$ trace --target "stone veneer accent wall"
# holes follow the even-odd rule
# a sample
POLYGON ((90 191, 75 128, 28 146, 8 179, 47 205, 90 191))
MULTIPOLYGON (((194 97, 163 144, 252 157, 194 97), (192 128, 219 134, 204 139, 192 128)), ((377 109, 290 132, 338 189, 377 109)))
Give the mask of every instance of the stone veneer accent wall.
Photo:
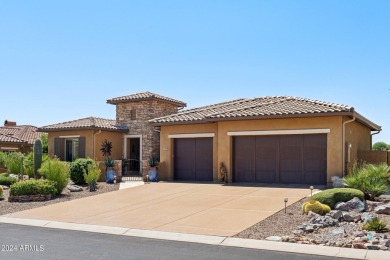
POLYGON ((155 118, 177 113, 178 109, 177 105, 173 105, 168 103, 155 100, 150 100, 146 101, 130 102, 116 104, 116 121, 120 124, 126 124, 129 129, 128 135, 142 135, 142 158, 144 169, 147 165, 147 161, 150 156, 159 156, 160 148, 160 133, 154 130, 154 127, 149 124, 148 120, 155 118), (136 109, 136 120, 131 120, 131 111, 136 109))

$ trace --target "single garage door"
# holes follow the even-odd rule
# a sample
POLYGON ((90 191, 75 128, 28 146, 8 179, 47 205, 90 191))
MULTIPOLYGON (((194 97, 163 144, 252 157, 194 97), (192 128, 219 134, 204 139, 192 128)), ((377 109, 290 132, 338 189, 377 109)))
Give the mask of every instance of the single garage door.
POLYGON ((311 134, 309 135, 289 135, 267 136, 243 136, 233 137, 233 180, 237 182, 251 182, 274 183, 299 184, 326 184, 327 160, 327 134, 311 134))
POLYGON ((213 138, 179 138, 174 140, 174 179, 182 181, 213 181, 213 138))

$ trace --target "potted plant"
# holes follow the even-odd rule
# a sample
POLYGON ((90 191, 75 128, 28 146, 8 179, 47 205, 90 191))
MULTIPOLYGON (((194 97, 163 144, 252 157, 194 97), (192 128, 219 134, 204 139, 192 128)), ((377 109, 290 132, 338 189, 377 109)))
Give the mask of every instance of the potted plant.
POLYGON ((148 161, 149 167, 148 176, 149 174, 149 181, 153 182, 157 182, 158 178, 158 166, 160 162, 159 158, 155 156, 151 156, 148 161))
POLYGON ((115 177, 115 173, 114 169, 113 169, 115 165, 115 161, 111 158, 112 146, 112 142, 111 142, 106 139, 102 142, 102 146, 100 150, 102 151, 102 155, 107 158, 106 159, 104 162, 106 166, 106 171, 105 175, 106 183, 114 183, 115 177))

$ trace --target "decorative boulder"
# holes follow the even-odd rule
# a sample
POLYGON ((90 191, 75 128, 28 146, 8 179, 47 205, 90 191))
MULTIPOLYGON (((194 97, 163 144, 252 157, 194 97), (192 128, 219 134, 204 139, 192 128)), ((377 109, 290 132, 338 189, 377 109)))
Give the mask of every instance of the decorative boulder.
POLYGON ((390 215, 390 204, 386 204, 386 205, 376 207, 374 211, 375 211, 375 213, 379 214, 383 214, 390 215))
POLYGON ((365 210, 365 203, 360 200, 359 198, 355 197, 354 198, 350 200, 347 202, 340 202, 336 203, 335 208, 335 210, 347 211, 362 212, 365 210))
POLYGON ((352 222, 360 220, 360 214, 359 214, 355 212, 351 211, 352 212, 343 212, 343 219, 348 222, 352 222))
POLYGON ((333 188, 344 188, 344 186, 343 179, 337 176, 334 176, 330 179, 332 180, 332 184, 333 188))
POLYGON ((330 216, 334 219, 335 219, 339 220, 342 216, 342 211, 338 210, 333 210, 329 212, 329 216, 330 216))
POLYGON ((68 185, 67 188, 69 191, 74 192, 79 192, 83 191, 83 188, 79 186, 75 185, 68 185))
POLYGON ((3 190, 8 190, 10 188, 8 186, 2 185, 0 185, 1 186, 2 186, 3 190))
POLYGON ((366 212, 361 215, 361 219, 365 225, 369 220, 373 219, 373 216, 369 213, 366 212))

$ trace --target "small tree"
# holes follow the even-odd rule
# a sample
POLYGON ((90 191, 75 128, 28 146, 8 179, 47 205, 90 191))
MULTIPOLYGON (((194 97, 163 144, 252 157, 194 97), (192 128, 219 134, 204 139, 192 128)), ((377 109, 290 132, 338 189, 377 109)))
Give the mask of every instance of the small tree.
POLYGON ((389 145, 388 145, 384 142, 376 142, 373 146, 373 150, 378 151, 389 150, 389 145))

